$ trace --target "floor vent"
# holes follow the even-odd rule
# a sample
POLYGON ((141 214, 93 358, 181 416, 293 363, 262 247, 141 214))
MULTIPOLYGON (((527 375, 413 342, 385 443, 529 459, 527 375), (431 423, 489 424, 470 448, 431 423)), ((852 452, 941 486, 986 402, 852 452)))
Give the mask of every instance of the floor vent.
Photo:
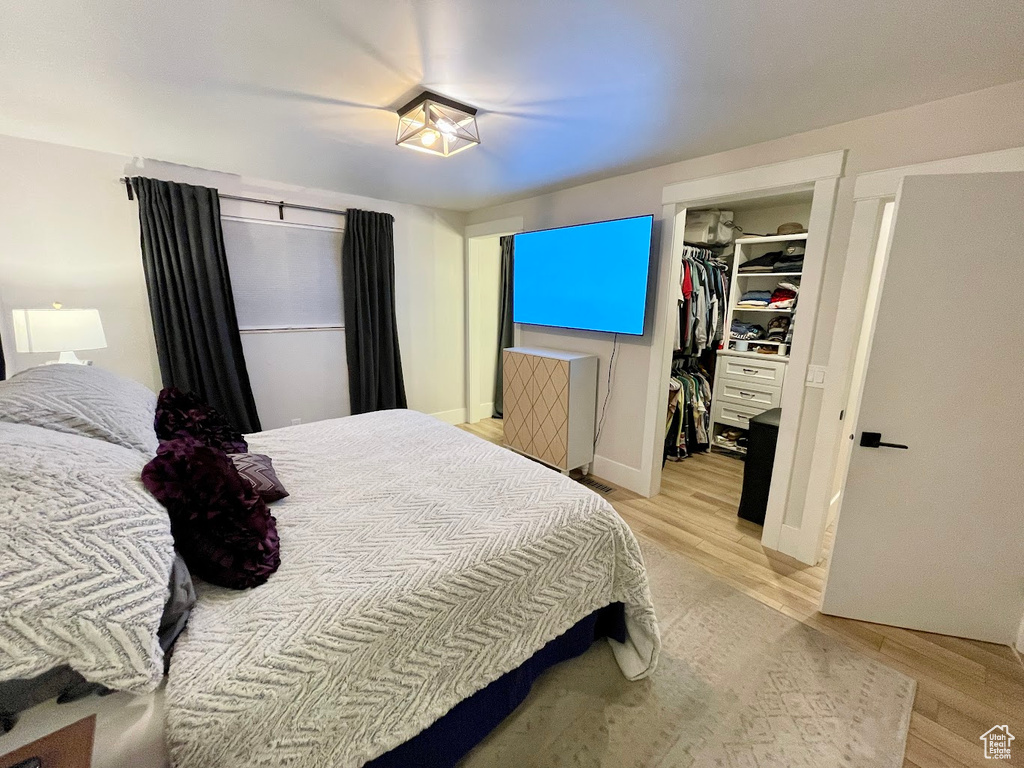
POLYGON ((611 493, 614 489, 588 476, 585 476, 579 480, 580 483, 600 493, 605 494, 611 493))

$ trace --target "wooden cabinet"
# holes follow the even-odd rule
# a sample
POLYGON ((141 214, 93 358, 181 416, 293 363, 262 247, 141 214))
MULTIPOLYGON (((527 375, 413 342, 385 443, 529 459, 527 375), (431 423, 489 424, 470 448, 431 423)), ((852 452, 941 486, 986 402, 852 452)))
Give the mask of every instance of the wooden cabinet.
POLYGON ((564 471, 588 464, 593 460, 597 381, 597 360, 596 356, 539 348, 514 347, 503 351, 504 437, 508 447, 564 471))

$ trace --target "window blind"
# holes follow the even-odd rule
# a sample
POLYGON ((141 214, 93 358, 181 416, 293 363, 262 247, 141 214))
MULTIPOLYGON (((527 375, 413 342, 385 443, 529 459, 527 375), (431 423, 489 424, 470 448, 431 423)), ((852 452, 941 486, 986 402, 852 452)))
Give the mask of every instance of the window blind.
POLYGON ((226 253, 240 331, 328 327, 342 327, 343 319, 340 260, 343 232, 339 230, 288 224, 223 218, 222 223, 226 253))

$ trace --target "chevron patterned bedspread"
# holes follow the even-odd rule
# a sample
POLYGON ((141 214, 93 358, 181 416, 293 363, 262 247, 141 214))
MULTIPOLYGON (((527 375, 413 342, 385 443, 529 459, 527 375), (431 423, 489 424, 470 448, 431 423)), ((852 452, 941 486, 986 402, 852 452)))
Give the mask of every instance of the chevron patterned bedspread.
POLYGON ((388 411, 269 431, 249 437, 251 450, 270 455, 291 496, 273 506, 281 538, 282 566, 266 585, 244 593, 200 584, 200 600, 173 655, 167 692, 168 745, 175 768, 244 768, 291 765, 313 768, 357 767, 416 735, 459 702, 518 665, 588 614, 615 600, 625 603, 629 637, 625 645, 610 641, 623 674, 634 680, 648 675, 655 666, 661 643, 639 548, 628 527, 605 500, 560 474, 420 413, 388 411))

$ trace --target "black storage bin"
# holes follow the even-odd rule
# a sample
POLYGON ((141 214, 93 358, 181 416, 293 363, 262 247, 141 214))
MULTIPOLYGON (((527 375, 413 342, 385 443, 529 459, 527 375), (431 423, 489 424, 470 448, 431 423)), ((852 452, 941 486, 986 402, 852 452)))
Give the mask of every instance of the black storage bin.
POLYGON ((775 408, 753 417, 749 420, 748 439, 741 499, 738 512, 739 517, 760 525, 764 524, 772 476, 781 412, 781 408, 775 408))

